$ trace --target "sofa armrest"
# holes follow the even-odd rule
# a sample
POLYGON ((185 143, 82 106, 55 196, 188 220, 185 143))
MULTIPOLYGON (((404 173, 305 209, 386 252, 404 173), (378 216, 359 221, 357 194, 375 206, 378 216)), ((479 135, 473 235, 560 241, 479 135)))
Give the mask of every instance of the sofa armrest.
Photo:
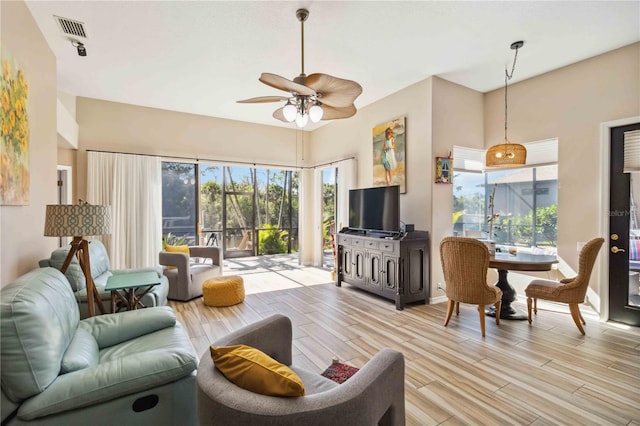
POLYGON ((162 306, 111 314, 103 315, 87 318, 80 321, 79 326, 90 332, 97 342, 100 349, 107 347, 144 335, 169 327, 175 326, 176 322, 175 314, 171 308, 167 306, 162 306))
POLYGON ((190 348, 158 350, 134 354, 60 376, 44 391, 25 401, 18 410, 18 417, 23 420, 30 420, 49 415, 105 402, 123 396, 160 386, 177 380, 188 375, 197 368, 197 360, 190 348))
POLYGON ((276 360, 286 365, 291 365, 292 361, 292 326, 289 318, 279 314, 276 314, 260 321, 256 322, 237 330, 214 342, 214 346, 226 346, 242 344, 250 346, 260 350, 276 360))
POLYGON ((220 247, 214 246, 191 246, 189 248, 191 257, 197 257, 211 259, 214 266, 215 265, 220 266, 223 264, 222 259, 222 251, 220 247))

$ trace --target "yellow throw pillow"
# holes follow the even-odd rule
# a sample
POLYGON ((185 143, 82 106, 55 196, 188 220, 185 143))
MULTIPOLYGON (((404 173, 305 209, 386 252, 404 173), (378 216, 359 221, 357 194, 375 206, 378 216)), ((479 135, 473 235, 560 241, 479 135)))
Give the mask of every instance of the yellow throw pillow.
POLYGON ((215 366, 224 374, 227 379, 240 387, 259 394, 274 396, 304 396, 304 384, 297 374, 284 364, 280 363, 259 350, 245 345, 236 345, 234 346, 211 346, 210 350, 215 366))
MULTIPOLYGON (((188 257, 190 253, 188 245, 182 245, 174 246, 166 244, 165 245, 165 251, 169 252, 173 252, 184 253, 188 255, 188 257)), ((167 269, 176 269, 176 267, 174 266, 167 266, 167 269)))

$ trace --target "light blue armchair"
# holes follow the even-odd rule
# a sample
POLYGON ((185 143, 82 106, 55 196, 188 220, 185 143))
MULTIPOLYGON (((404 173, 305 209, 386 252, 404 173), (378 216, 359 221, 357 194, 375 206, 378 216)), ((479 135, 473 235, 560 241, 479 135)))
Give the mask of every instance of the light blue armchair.
MULTIPOLYGON (((111 270, 107 249, 100 240, 90 240, 89 249, 91 274, 106 313, 110 312, 110 292, 105 290, 108 278, 114 274, 138 272, 146 270, 152 270, 159 274, 160 284, 153 287, 150 292, 142 297, 141 302, 147 307, 162 306, 166 305, 169 291, 169 282, 162 272, 161 268, 111 270)), ((81 318, 86 318, 88 314, 86 280, 77 258, 74 257, 65 273, 68 281, 72 288, 79 307, 81 318)), ((49 259, 44 259, 39 262, 40 267, 53 267, 60 270, 65 262, 71 246, 67 245, 53 251, 49 259)), ((136 292, 144 292, 143 287, 136 292)), ((100 313, 97 307, 95 313, 100 313)))
POLYGON ((177 424, 184 425, 197 424, 195 400, 197 358, 187 335, 170 307, 158 307, 100 316, 80 320, 74 294, 65 276, 54 268, 40 268, 27 273, 0 291, 1 373, 1 411, 3 425, 104 425, 177 424))

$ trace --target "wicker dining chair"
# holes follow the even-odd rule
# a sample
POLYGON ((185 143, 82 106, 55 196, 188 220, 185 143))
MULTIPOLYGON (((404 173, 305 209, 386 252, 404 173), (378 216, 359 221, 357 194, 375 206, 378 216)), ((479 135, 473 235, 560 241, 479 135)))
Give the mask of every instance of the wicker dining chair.
POLYGON ((531 325, 532 319, 532 304, 534 313, 537 314, 537 299, 541 299, 556 302, 567 303, 574 321, 581 334, 586 335, 583 326, 586 323, 580 312, 578 305, 584 302, 585 296, 588 288, 590 276, 596 259, 600 249, 604 242, 604 238, 594 238, 585 244, 579 255, 579 266, 577 276, 556 281, 545 280, 537 279, 532 281, 525 290, 527 298, 528 321, 531 325))
POLYGON ((489 264, 489 251, 483 243, 473 238, 453 237, 445 237, 440 244, 440 254, 446 287, 445 291, 448 299, 447 315, 443 326, 447 326, 455 307, 456 315, 459 315, 459 303, 476 304, 478 308, 482 336, 485 337, 485 305, 494 305, 496 310, 496 325, 500 324, 500 315, 502 291, 496 287, 488 285, 486 281, 489 264))

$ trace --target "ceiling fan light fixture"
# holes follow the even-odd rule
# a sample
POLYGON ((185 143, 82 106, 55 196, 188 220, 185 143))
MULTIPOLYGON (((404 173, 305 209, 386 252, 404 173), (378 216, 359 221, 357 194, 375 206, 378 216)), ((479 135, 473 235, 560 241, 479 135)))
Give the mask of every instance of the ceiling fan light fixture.
POLYGON ((316 123, 322 120, 342 119, 351 117, 358 111, 353 103, 362 92, 362 87, 355 81, 344 79, 321 73, 305 74, 304 65, 304 24, 310 12, 306 9, 298 9, 295 14, 300 23, 301 55, 301 73, 292 80, 270 73, 262 73, 258 80, 271 87, 289 92, 288 97, 268 96, 256 97, 238 101, 240 103, 258 103, 287 101, 285 105, 275 110, 272 115, 277 120, 290 123, 294 121, 299 128, 305 127, 309 121, 316 123))
POLYGON ((299 128, 303 128, 308 124, 309 118, 309 114, 303 114, 299 112, 297 112, 295 120, 296 124, 299 128))
POLYGON ((285 106, 284 106, 282 111, 285 118, 288 122, 293 122, 296 118, 297 109, 295 105, 291 104, 289 100, 285 106))
POLYGON ((310 119, 313 123, 317 123, 321 120, 324 113, 322 107, 317 104, 314 104, 309 110, 309 115, 310 119))

